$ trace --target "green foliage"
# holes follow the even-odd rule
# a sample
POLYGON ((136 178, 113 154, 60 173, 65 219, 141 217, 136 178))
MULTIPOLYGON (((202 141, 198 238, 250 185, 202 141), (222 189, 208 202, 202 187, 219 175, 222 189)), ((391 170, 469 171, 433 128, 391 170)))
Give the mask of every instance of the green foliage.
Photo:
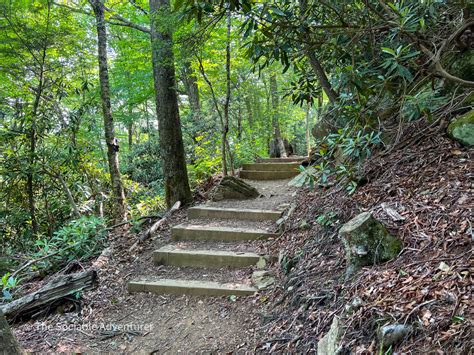
POLYGON ((401 45, 394 50, 390 48, 386 47, 382 47, 382 52, 389 54, 389 58, 385 59, 380 66, 385 70, 385 76, 390 80, 399 77, 408 83, 413 81, 413 76, 408 67, 404 63, 421 53, 418 51, 411 51, 411 44, 404 47, 401 45))
POLYGON ((307 182, 312 190, 315 182, 321 185, 327 185, 331 177, 344 184, 348 193, 350 194, 354 193, 357 187, 359 178, 358 174, 363 161, 372 154, 372 150, 381 145, 380 133, 366 129, 361 129, 354 131, 349 127, 325 136, 318 144, 319 149, 314 156, 318 162, 307 169, 307 182))
POLYGON ((1 278, 2 284, 2 290, 3 300, 8 301, 12 300, 12 298, 13 298, 11 293, 12 289, 16 287, 18 283, 18 280, 9 273, 7 273, 1 278))
POLYGON ((324 213, 318 216, 317 215, 316 222, 320 225, 326 227, 330 227, 335 226, 335 225, 337 221, 337 215, 335 212, 329 211, 331 212, 324 213))
POLYGON ((432 113, 437 109, 449 100, 445 97, 439 94, 439 90, 432 90, 431 88, 420 91, 413 95, 406 95, 405 100, 401 108, 401 114, 404 119, 408 121, 412 121, 424 116, 430 121, 432 120, 432 113))
POLYGON ((34 258, 40 258, 48 255, 52 255, 41 262, 36 264, 33 269, 54 269, 68 262, 75 260, 84 260, 96 255, 105 247, 107 242, 105 225, 103 219, 93 216, 84 216, 71 221, 55 232, 52 238, 41 238, 37 239, 35 244, 38 250, 34 255, 34 258))
POLYGON ((160 185, 163 178, 160 150, 158 140, 156 136, 152 136, 151 139, 133 145, 131 150, 126 155, 123 160, 122 172, 128 176, 134 181, 149 187, 155 185, 160 185))

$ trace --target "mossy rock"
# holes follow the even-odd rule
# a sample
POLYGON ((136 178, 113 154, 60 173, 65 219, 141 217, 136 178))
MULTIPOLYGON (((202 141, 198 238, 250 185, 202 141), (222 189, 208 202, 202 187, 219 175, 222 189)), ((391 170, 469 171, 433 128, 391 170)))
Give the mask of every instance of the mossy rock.
POLYGON ((350 276, 362 267, 372 265, 390 260, 396 257, 402 249, 402 242, 397 238, 391 235, 381 223, 371 216, 371 212, 366 212, 360 214, 342 226, 339 233, 344 244, 347 263, 346 277, 350 276))
POLYGON ((458 141, 462 144, 466 146, 474 146, 474 110, 472 110, 467 113, 459 117, 450 123, 448 127, 448 132, 449 136, 458 141))

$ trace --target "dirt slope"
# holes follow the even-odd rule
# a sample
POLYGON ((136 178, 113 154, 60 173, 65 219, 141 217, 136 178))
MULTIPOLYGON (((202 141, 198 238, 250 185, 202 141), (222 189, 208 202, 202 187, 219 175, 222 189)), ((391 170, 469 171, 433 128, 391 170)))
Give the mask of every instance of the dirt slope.
POLYGON ((342 344, 353 353, 364 354, 379 352, 380 348, 376 338, 377 331, 383 325, 397 323, 413 325, 415 331, 410 337, 390 350, 394 352, 466 354, 471 350, 472 305, 473 173, 472 151, 438 134, 433 134, 383 156, 376 156, 367 162, 365 172, 370 181, 352 196, 336 188, 313 191, 301 191, 295 201, 296 209, 286 226, 286 231, 274 248, 285 252, 288 268, 295 265, 287 275, 281 272, 283 281, 270 297, 272 301, 267 310, 269 338, 280 339, 266 342, 266 348, 273 351, 308 351, 316 349, 318 340, 327 332, 334 316, 342 316, 345 326, 342 344), (363 268, 352 281, 344 282, 345 259, 343 249, 337 233, 342 224, 362 211, 372 211, 374 216, 385 224, 391 232, 403 240, 404 248, 397 259, 379 266, 363 268), (363 304, 353 312, 345 312, 346 305, 357 298, 363 304), (330 216, 325 226, 315 222, 320 215, 330 216), (390 207, 402 216, 401 220, 390 216, 390 207), (300 228, 303 219, 311 225, 310 230, 300 228))

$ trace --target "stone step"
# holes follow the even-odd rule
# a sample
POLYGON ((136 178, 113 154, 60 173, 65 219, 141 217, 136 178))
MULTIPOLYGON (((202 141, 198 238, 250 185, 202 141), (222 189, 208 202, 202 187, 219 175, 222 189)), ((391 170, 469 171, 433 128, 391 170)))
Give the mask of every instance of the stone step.
POLYGON ((266 257, 250 252, 241 252, 218 250, 206 250, 184 249, 180 249, 172 245, 167 245, 153 252, 153 260, 155 264, 162 265, 167 265, 181 267, 192 267, 215 268, 230 267, 234 268, 245 267, 256 265, 259 260, 266 257))
POLYGON ((240 296, 247 296, 252 295, 258 290, 248 285, 232 283, 220 283, 211 281, 191 280, 158 279, 160 280, 149 281, 143 280, 130 281, 128 284, 128 292, 150 292, 156 294, 192 295, 205 296, 227 296, 231 295, 240 296))
POLYGON ((281 216, 281 212, 272 210, 246 209, 220 208, 204 206, 197 206, 188 209, 188 219, 205 218, 228 219, 246 220, 257 221, 263 221, 267 220, 274 221, 278 220, 281 216))
POLYGON ((297 170, 301 163, 297 162, 292 162, 290 163, 261 163, 243 164, 242 166, 242 170, 265 171, 293 171, 297 170))
POLYGON ((258 158, 256 159, 256 163, 276 163, 295 162, 301 162, 307 159, 307 157, 295 156, 291 157, 283 158, 258 158))
POLYGON ((263 171, 245 170, 240 171, 240 178, 252 180, 273 180, 288 179, 296 176, 300 173, 297 170, 293 171, 263 171))
POLYGON ((277 234, 271 233, 264 230, 227 227, 211 227, 195 225, 185 225, 181 224, 171 228, 171 232, 172 240, 176 241, 193 240, 208 240, 231 241, 256 240, 265 239, 273 237, 277 237, 277 234))

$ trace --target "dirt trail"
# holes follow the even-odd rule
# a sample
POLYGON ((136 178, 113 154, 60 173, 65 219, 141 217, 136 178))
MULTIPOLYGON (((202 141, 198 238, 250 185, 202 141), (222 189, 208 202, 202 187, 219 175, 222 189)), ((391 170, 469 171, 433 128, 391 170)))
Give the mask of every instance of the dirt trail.
MULTIPOLYGON (((224 269, 210 270, 206 269, 174 268, 153 265, 151 255, 153 250, 170 242, 170 226, 187 222, 186 211, 179 211, 153 241, 145 243, 132 253, 127 252, 128 246, 134 243, 135 235, 119 236, 114 242, 115 247, 99 270, 100 287, 83 295, 82 308, 79 313, 73 309, 63 309, 44 318, 14 327, 15 334, 27 351, 56 351, 79 352, 102 351, 175 353, 179 352, 198 351, 226 352, 238 350, 253 352, 265 331, 261 326, 263 308, 267 299, 263 291, 251 297, 218 297, 176 296, 128 293, 126 287, 127 281, 143 275, 166 278, 198 279, 218 281, 236 281, 249 284, 253 267, 234 270, 224 269)), ((290 201, 293 190, 287 187, 288 180, 273 181, 248 181, 265 195, 253 201, 232 201, 212 202, 207 204, 220 207, 273 209, 290 201)), ((253 250, 264 253, 268 242, 257 241, 237 244, 225 243, 225 249, 234 247, 240 250, 253 250)), ((246 226, 256 222, 207 220, 199 222, 204 224, 233 225, 237 223, 246 226)), ((264 222, 264 228, 272 228, 271 224, 264 222)))

